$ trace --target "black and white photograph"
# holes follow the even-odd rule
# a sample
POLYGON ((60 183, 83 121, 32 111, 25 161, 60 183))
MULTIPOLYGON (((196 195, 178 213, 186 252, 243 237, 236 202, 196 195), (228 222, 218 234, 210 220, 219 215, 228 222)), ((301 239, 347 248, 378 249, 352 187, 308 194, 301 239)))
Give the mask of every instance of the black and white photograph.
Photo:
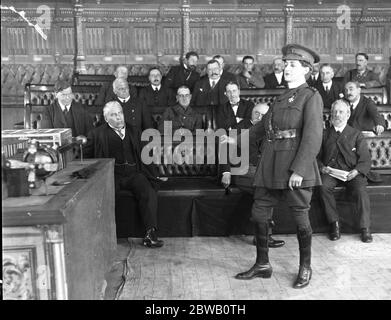
POLYGON ((137 318, 153 319, 227 317, 244 318, 268 301, 304 301, 391 300, 391 1, 385 0, 26 0, 1 0, 1 97, 2 257, 1 300, 72 300, 141 302, 127 310, 137 318))

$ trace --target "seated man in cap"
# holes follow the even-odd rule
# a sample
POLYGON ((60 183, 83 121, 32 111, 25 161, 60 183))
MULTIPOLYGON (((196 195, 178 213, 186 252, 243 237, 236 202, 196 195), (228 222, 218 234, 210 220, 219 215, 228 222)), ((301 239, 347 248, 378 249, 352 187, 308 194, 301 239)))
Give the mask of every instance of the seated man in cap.
POLYGON ((93 118, 81 104, 73 100, 74 97, 70 83, 60 80, 55 83, 54 89, 55 93, 55 99, 53 103, 45 108, 42 117, 41 124, 41 128, 71 128, 73 137, 81 136, 86 137, 89 131, 90 131, 94 128, 93 123, 93 118))
POLYGON ((322 186, 319 187, 320 191, 320 197, 327 219, 331 226, 329 237, 332 241, 340 239, 340 231, 339 218, 333 191, 337 184, 343 184, 350 190, 355 200, 360 217, 361 239, 364 242, 372 242, 372 237, 369 229, 370 225, 370 200, 366 189, 367 181, 366 175, 368 174, 371 166, 371 159, 367 144, 361 132, 348 125, 348 119, 350 115, 350 108, 348 104, 345 100, 337 100, 332 104, 331 111, 331 120, 332 126, 324 132, 322 147, 318 157, 318 161, 319 167, 322 173, 322 186), (338 169, 346 172, 346 177, 341 177, 337 179, 333 172, 333 169, 338 169))
POLYGON ((182 128, 187 129, 195 133, 196 129, 202 129, 202 116, 198 113, 192 109, 190 105, 191 97, 190 89, 185 86, 180 86, 177 91, 177 104, 173 106, 167 108, 164 112, 158 126, 159 131, 163 134, 164 130, 165 122, 170 120, 172 127, 172 131, 173 133, 177 130, 182 128))
POLYGON ((344 84, 351 81, 355 81, 359 83, 360 87, 367 88, 379 87, 382 85, 379 81, 379 77, 371 70, 367 68, 369 56, 365 53, 357 53, 355 57, 356 61, 356 69, 349 70, 344 77, 344 84))
POLYGON ((118 101, 111 101, 106 104, 103 109, 104 118, 106 123, 91 131, 88 136, 85 148, 85 153, 86 157, 95 158, 115 158, 115 163, 114 174, 116 193, 122 190, 130 190, 134 195, 138 203, 139 211, 142 217, 146 231, 143 241, 143 245, 151 248, 163 246, 163 241, 158 240, 156 233, 157 229, 157 180, 150 167, 143 164, 141 157, 140 133, 132 126, 126 122, 122 108, 118 101))
MULTIPOLYGON (((247 141, 262 139, 261 154, 262 159, 258 164, 254 180, 255 190, 252 211, 252 219, 255 224, 256 248, 256 262, 248 271, 237 274, 236 279, 250 280, 257 277, 270 278, 272 274, 272 267, 269 261, 268 239, 269 229, 268 221, 271 212, 280 199, 285 201, 296 224, 300 257, 299 261, 300 265, 298 274, 293 286, 298 289, 306 287, 309 283, 312 275, 311 257, 312 230, 309 218, 309 212, 313 186, 321 185, 321 180, 316 158, 322 144, 323 120, 323 103, 319 92, 313 88, 309 88, 305 78, 312 69, 313 64, 319 62, 319 56, 311 50, 300 45, 290 44, 282 48, 283 58, 286 64, 284 75, 289 88, 286 92, 276 98, 264 118, 248 131, 247 141)), ((235 139, 223 135, 220 142, 234 144, 243 140, 246 141, 246 135, 235 139)))
MULTIPOLYGON (((257 165, 260 158, 259 148, 260 150, 260 141, 252 140, 249 143, 249 164, 247 173, 244 172, 240 175, 231 175, 231 164, 224 165, 222 164, 220 169, 222 173, 222 178, 221 182, 226 189, 230 186, 231 182, 238 187, 241 191, 249 193, 253 195, 255 190, 253 183, 257 165)), ((253 107, 251 119, 243 119, 237 124, 236 129, 249 129, 258 123, 268 111, 269 107, 266 103, 259 103, 253 107)), ((281 247, 286 243, 282 240, 277 240, 272 237, 272 228, 274 225, 272 218, 272 212, 270 212, 270 217, 268 218, 269 232, 268 247, 273 248, 281 247)), ((256 236, 253 239, 253 244, 256 245, 256 236)))

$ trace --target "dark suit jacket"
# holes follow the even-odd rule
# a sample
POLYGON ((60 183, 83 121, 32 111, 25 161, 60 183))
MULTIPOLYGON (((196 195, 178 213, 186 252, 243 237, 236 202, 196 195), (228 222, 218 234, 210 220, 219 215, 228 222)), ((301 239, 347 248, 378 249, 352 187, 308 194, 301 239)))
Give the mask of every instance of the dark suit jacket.
MULTIPOLYGON (((87 136, 88 132, 93 129, 93 117, 88 112, 80 103, 73 101, 71 105, 70 111, 73 118, 74 126, 76 131, 71 133, 75 137, 81 135, 87 136)), ((42 116, 43 116, 41 123, 41 128, 67 128, 67 124, 61 108, 59 104, 57 98, 52 104, 46 107, 42 116)))
MULTIPOLYGON (((86 158, 110 158, 109 152, 108 133, 109 130, 114 130, 106 123, 91 131, 90 132, 87 137, 87 142, 84 148, 84 154, 86 158)), ((152 182, 156 183, 158 180, 153 172, 153 166, 150 165, 148 166, 142 163, 141 158, 141 146, 140 141, 141 141, 139 133, 135 131, 133 127, 126 123, 126 134, 130 134, 129 135, 136 160, 137 168, 146 175, 147 178, 152 182)))
POLYGON ((317 83, 315 88, 318 90, 321 95, 324 104, 324 108, 326 109, 330 109, 332 104, 335 100, 340 99, 340 94, 344 92, 343 91, 342 84, 339 83, 335 81, 332 81, 332 86, 331 84, 330 92, 327 94, 324 88, 323 82, 317 83))
POLYGON ((128 124, 136 128, 140 132, 146 129, 153 128, 152 116, 148 108, 146 108, 144 104, 137 98, 133 99, 131 98, 125 103, 121 102, 117 96, 115 100, 119 102, 122 106, 125 120, 128 124))
MULTIPOLYGON (((211 105, 211 88, 210 83, 208 77, 204 77, 196 83, 193 91, 191 104, 195 107, 206 107, 211 105)), ((224 104, 229 101, 225 94, 225 86, 229 81, 229 77, 220 77, 220 79, 213 90, 217 90, 217 101, 214 101, 214 105, 219 105, 224 104)))
MULTIPOLYGON (((104 106, 107 102, 111 101, 116 100, 116 96, 114 92, 113 91, 113 82, 109 82, 101 86, 100 91, 97 98, 95 102, 95 105, 100 106, 104 106)), ((133 99, 137 97, 137 89, 129 84, 129 93, 131 97, 133 99)))
MULTIPOLYGON (((357 170, 364 175, 367 175, 371 166, 371 159, 368 146, 361 132, 351 126, 347 125, 337 140, 337 147, 350 170, 356 169, 357 170)), ((324 131, 322 145, 321 149, 317 158, 319 167, 321 168, 328 165, 333 157, 333 153, 335 140, 330 138, 331 133, 335 130, 333 126, 324 131)))
POLYGON ((181 85, 185 85, 188 87, 192 93, 196 82, 200 79, 200 74, 196 71, 191 71, 187 75, 183 63, 179 64, 181 65, 171 67, 165 78, 164 84, 168 87, 173 89, 175 93, 181 85))
POLYGON ((275 89, 279 87, 287 87, 287 84, 284 78, 284 74, 282 77, 282 79, 281 84, 279 84, 276 77, 274 72, 269 74, 268 74, 264 77, 265 85, 264 89, 275 89))
POLYGON ((307 83, 309 87, 317 87, 321 82, 321 78, 319 73, 318 76, 317 80, 312 80, 312 76, 311 74, 307 80, 307 83))
POLYGON ((172 106, 176 104, 175 95, 174 91, 172 89, 162 85, 157 94, 152 87, 152 85, 148 85, 140 90, 139 98, 144 104, 147 108, 166 108, 172 106))
POLYGON ((223 105, 218 107, 216 113, 216 121, 217 129, 222 128, 226 130, 230 128, 235 129, 240 122, 237 122, 236 117, 237 117, 249 120, 251 119, 252 110, 254 106, 254 103, 248 100, 240 99, 238 107, 236 116, 235 116, 229 101, 223 105))
POLYGON ((371 70, 366 70, 363 75, 359 75, 357 69, 353 69, 348 71, 347 71, 345 75, 344 76, 344 82, 345 84, 350 81, 357 81, 360 83, 364 83, 366 88, 379 87, 381 87, 381 83, 379 81, 379 77, 371 70))
POLYGON ((372 100, 362 95, 358 104, 356 108, 349 118, 348 123, 351 126, 361 131, 372 131, 376 125, 381 125, 385 128, 385 120, 383 116, 379 113, 375 104, 372 100))

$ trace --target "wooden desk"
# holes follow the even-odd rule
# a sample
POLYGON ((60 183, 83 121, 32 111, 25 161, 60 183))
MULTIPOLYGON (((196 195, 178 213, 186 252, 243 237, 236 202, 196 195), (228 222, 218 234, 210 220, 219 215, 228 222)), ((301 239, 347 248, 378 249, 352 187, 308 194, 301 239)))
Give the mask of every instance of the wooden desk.
POLYGON ((114 180, 114 159, 90 159, 88 160, 70 162, 67 167, 48 178, 49 195, 32 195, 28 197, 8 198, 3 200, 3 299, 98 299, 102 297, 105 284, 104 275, 110 268, 116 248, 114 180), (71 180, 70 173, 95 164, 96 171, 86 179, 77 179, 64 186, 51 186, 52 182, 71 180))

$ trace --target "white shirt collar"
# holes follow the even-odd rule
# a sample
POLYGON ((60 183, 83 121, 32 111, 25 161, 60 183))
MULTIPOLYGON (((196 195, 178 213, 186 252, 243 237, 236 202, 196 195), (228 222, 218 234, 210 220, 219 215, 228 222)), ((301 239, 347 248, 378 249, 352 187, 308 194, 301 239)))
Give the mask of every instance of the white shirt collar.
POLYGON ((352 105, 353 110, 355 110, 357 106, 360 101, 361 97, 354 102, 350 102, 351 107, 352 105))
POLYGON ((346 122, 343 126, 338 127, 334 126, 334 128, 337 132, 341 132, 342 133, 345 128, 347 124, 346 122))
POLYGON ((318 73, 314 75, 311 75, 311 78, 315 80, 317 80, 319 75, 319 73, 318 73))
POLYGON ((66 107, 67 111, 69 111, 70 110, 71 104, 66 106, 61 103, 60 102, 59 100, 58 103, 60 106, 62 111, 64 111, 66 107))
POLYGON ((327 83, 323 83, 324 88, 326 91, 327 87, 330 91, 332 84, 332 79, 331 81, 327 83))
POLYGON ((118 97, 119 100, 124 103, 128 102, 130 98, 130 95, 125 99, 118 97))
POLYGON ((126 133, 125 126, 120 129, 117 129, 112 126, 108 123, 108 124, 115 132, 122 140, 125 138, 126 133))
POLYGON ((156 88, 159 90, 160 90, 161 86, 162 85, 156 86, 152 84, 152 88, 155 92, 156 88))
POLYGON ((211 80, 213 79, 209 79, 210 86, 212 87, 212 82, 214 81, 216 86, 219 81, 221 77, 217 78, 219 79, 211 80))
POLYGON ((283 72, 279 72, 281 73, 275 73, 275 76, 279 84, 281 84, 283 75, 283 72))

